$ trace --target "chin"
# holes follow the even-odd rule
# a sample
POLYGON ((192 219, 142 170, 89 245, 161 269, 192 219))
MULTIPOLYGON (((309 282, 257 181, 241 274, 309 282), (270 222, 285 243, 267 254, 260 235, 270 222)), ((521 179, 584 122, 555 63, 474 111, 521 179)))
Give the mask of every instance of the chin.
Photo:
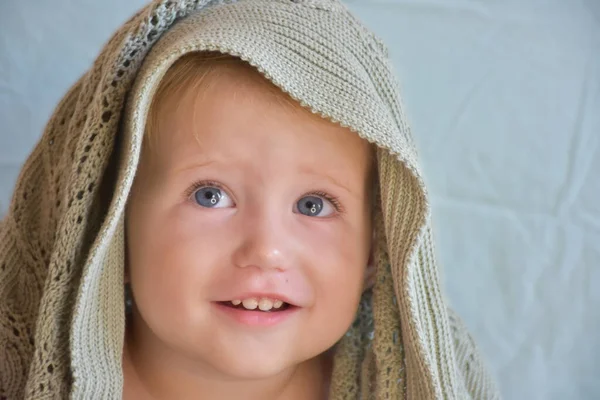
POLYGON ((225 359, 218 360, 215 364, 221 373, 235 379, 244 380, 259 380, 269 378, 284 373, 294 367, 299 363, 292 360, 287 360, 280 356, 281 353, 272 352, 270 355, 263 352, 246 351, 231 355, 225 359))

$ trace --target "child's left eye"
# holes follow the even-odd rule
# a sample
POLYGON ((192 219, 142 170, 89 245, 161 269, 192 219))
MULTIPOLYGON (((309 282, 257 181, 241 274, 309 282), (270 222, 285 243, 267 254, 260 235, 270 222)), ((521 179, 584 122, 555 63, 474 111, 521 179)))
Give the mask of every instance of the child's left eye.
POLYGON ((212 186, 205 186, 196 190, 193 195, 194 199, 196 203, 203 207, 208 208, 225 208, 232 207, 234 204, 232 200, 227 193, 219 188, 212 186))
POLYGON ((295 207, 295 211, 301 214, 312 217, 327 217, 332 215, 336 210, 334 205, 330 201, 319 196, 313 195, 303 196, 296 204, 295 207))

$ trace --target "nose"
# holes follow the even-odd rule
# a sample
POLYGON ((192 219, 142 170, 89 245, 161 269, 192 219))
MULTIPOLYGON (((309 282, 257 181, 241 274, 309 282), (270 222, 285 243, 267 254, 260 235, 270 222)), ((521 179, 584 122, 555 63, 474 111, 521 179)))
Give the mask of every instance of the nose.
POLYGON ((255 215, 255 216, 246 220, 242 225, 238 242, 233 255, 233 261, 236 266, 244 268, 251 267, 267 270, 277 270, 282 271, 288 269, 292 261, 290 244, 293 239, 284 222, 281 217, 272 214, 268 215, 263 214, 262 216, 255 215))

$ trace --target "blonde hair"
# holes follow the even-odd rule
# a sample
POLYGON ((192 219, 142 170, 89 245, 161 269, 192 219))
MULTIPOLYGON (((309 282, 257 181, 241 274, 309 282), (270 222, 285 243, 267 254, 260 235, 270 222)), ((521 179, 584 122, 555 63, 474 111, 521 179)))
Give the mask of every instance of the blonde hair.
MULTIPOLYGON (((161 81, 153 97, 149 110, 146 122, 144 143, 144 147, 156 148, 155 143, 157 137, 156 133, 159 122, 158 116, 161 107, 169 98, 189 92, 196 93, 198 97, 203 95, 217 79, 210 78, 218 78, 227 73, 233 71, 244 76, 251 83, 258 84, 271 93, 273 101, 289 110, 300 110, 311 113, 297 102, 266 78, 256 69, 248 63, 240 58, 218 52, 193 52, 185 55, 176 61, 167 71, 161 81)), ((315 115, 315 119, 322 119, 315 115)), ((235 96, 236 92, 231 94, 235 96)))

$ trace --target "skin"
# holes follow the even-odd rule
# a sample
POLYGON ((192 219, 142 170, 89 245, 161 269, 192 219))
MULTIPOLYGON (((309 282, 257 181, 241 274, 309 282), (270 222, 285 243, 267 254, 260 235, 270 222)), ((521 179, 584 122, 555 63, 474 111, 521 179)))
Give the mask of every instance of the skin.
POLYGON ((233 67, 213 79, 200 96, 188 89, 159 102, 155 146, 144 150, 127 209, 126 222, 128 268, 126 281, 130 282, 135 305, 128 326, 124 354, 125 398, 188 399, 231 399, 321 399, 326 397, 330 349, 344 335, 354 318, 365 282, 372 273, 368 266, 372 234, 369 191, 371 166, 370 145, 348 130, 275 98, 267 83, 233 67), (284 322, 267 328, 245 327, 222 313, 214 303, 233 293, 257 289, 289 293, 301 307, 284 322), (217 208, 202 207, 195 198, 196 182, 208 180, 217 184, 223 194, 217 208), (318 216, 303 215, 298 207, 299 201, 317 191, 325 206, 318 216))

